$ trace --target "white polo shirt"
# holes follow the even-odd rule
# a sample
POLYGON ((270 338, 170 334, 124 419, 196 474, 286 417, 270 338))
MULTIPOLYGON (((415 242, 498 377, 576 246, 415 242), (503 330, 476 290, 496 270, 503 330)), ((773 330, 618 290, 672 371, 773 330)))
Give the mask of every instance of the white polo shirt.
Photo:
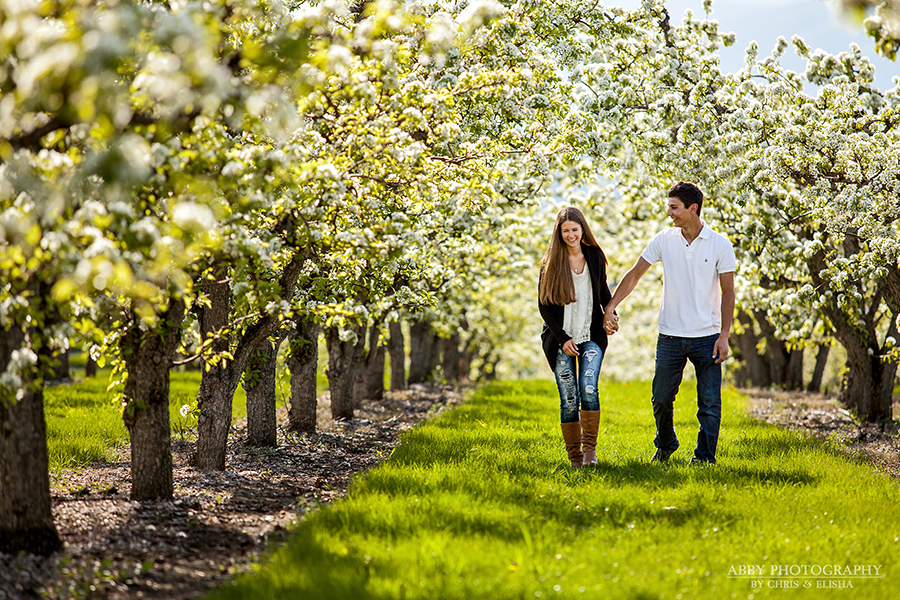
POLYGON ((662 261, 664 271, 663 292, 658 321, 659 332, 666 335, 691 338, 708 336, 721 333, 721 294, 718 275, 735 271, 736 263, 733 247, 726 237, 712 230, 704 223, 699 235, 689 244, 682 234, 681 228, 674 227, 660 232, 650 241, 641 256, 651 265, 662 261))

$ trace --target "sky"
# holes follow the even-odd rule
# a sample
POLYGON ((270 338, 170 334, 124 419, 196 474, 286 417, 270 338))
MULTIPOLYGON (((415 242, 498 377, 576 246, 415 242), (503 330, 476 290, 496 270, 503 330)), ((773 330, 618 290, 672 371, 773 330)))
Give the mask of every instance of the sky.
MULTIPOLYGON (((720 32, 735 32, 736 38, 735 45, 720 50, 722 70, 728 72, 738 71, 744 64, 744 52, 750 41, 755 40, 759 47, 759 57, 769 55, 779 35, 790 41, 793 35, 800 35, 812 49, 820 48, 834 54, 847 50, 852 42, 856 42, 873 63, 876 70, 876 86, 884 91, 894 86, 891 79, 900 73, 900 63, 880 58, 875 52, 873 41, 865 35, 863 27, 842 16, 829 0, 714 0, 711 18, 718 20, 720 32)), ((688 8, 698 17, 704 15, 702 0, 666 0, 672 21, 680 21, 688 8)), ((786 52, 783 64, 790 69, 801 71, 805 66, 790 47, 786 52)), ((639 8, 642 0, 606 0, 606 5, 616 5, 630 9, 639 8)))

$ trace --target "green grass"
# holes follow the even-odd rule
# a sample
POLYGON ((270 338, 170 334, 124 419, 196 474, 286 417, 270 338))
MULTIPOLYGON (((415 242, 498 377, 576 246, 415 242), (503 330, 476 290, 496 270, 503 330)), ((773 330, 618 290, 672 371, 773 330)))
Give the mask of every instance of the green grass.
MULTIPOLYGON (((45 387, 44 394, 50 469, 75 468, 97 461, 109 462, 115 459, 118 450, 127 445, 129 440, 128 433, 122 421, 122 409, 115 402, 111 393, 107 391, 109 370, 101 370, 96 377, 70 384, 45 387)), ((196 407, 196 398, 202 374, 197 371, 175 372, 171 374, 169 404, 171 425, 174 435, 179 436, 187 434, 196 428, 196 415, 181 416, 180 410, 184 403, 196 407)), ((246 396, 243 389, 239 386, 233 402, 233 419, 238 419, 246 416, 246 396)))
MULTIPOLYGON (((50 470, 80 467, 96 461, 106 462, 114 461, 120 450, 128 444, 129 437, 122 420, 122 412, 107 389, 110 369, 101 369, 95 378, 84 379, 86 355, 78 350, 70 353, 70 372, 77 382, 70 384, 45 387, 44 393, 50 470)), ((202 379, 199 371, 172 371, 170 380, 170 419, 173 435, 177 437, 190 436, 196 429, 196 414, 190 414, 184 419, 179 412, 185 403, 196 409, 196 396, 202 379)), ((281 367, 284 361, 279 361, 277 390, 279 403, 286 402, 290 395, 290 372, 281 367)), ((246 417, 246 393, 240 384, 235 394, 233 405, 233 421, 246 417)), ((319 395, 329 388, 324 371, 327 357, 323 344, 320 351, 317 385, 319 395)), ((390 371, 386 370, 387 385, 390 371)))
POLYGON ((387 462, 355 480, 346 499, 316 512, 299 524, 290 539, 254 571, 213 593, 212 598, 454 599, 613 598, 645 599, 722 598, 888 598, 900 595, 900 537, 896 524, 899 484, 862 462, 851 460, 827 444, 754 421, 743 414, 743 400, 728 390, 717 467, 697 468, 688 464, 696 430, 694 388, 686 383, 675 409, 682 447, 667 465, 649 464, 653 433, 649 385, 604 383, 598 467, 577 470, 567 467, 558 421, 557 401, 553 382, 516 382, 488 385, 461 406, 409 432, 387 462), (762 565, 769 576, 773 565, 861 565, 880 564, 881 579, 848 579, 854 590, 817 589, 818 579, 735 578, 742 565, 762 565), (784 589, 768 587, 780 582, 800 588, 784 589))

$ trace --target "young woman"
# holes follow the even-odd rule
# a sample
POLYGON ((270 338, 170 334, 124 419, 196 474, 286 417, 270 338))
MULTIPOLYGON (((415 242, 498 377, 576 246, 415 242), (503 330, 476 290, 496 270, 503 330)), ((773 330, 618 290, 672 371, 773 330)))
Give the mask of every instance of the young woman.
POLYGON ((601 366, 608 340, 604 324, 604 310, 611 298, 606 276, 606 257, 592 233, 583 214, 576 208, 565 208, 558 213, 549 246, 542 260, 539 287, 539 310, 544 322, 541 336, 543 349, 557 382, 560 396, 562 434, 570 462, 575 467, 597 463, 595 451, 600 413, 597 385, 601 366))

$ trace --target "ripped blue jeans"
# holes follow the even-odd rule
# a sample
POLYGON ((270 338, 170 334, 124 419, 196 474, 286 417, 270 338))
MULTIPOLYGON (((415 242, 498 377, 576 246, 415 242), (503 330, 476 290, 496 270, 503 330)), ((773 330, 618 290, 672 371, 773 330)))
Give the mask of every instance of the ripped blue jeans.
POLYGON ((560 347, 554 370, 560 397, 560 413, 561 423, 579 422, 579 409, 594 411, 599 410, 599 399, 597 386, 603 357, 603 352, 593 340, 578 344, 579 355, 575 357, 568 356, 560 347))

